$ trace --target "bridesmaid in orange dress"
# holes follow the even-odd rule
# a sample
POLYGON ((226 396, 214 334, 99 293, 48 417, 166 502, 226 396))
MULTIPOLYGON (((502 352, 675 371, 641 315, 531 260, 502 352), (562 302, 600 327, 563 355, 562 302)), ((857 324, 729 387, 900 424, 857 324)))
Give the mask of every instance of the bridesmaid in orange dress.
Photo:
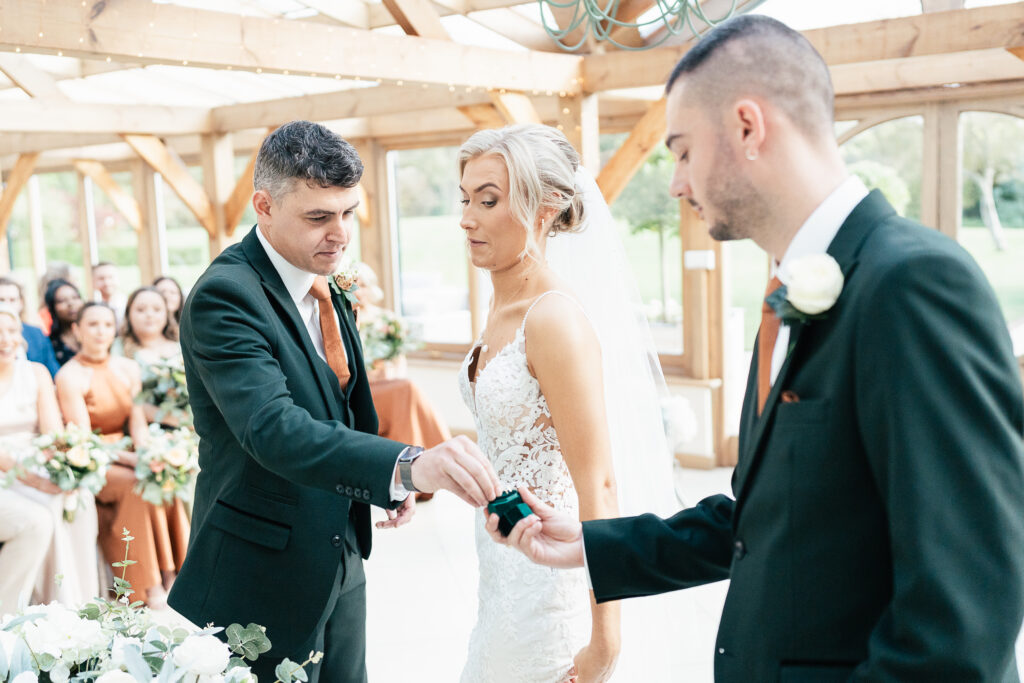
MULTIPOLYGON (((116 441, 128 432, 136 444, 146 443, 147 423, 141 406, 134 405, 134 397, 141 387, 139 366, 129 358, 111 356, 110 349, 115 337, 116 320, 113 310, 101 303, 87 303, 81 310, 73 330, 82 348, 58 373, 56 380, 58 398, 66 422, 101 432, 105 440, 116 441)), ((128 556, 137 562, 127 568, 126 577, 137 594, 133 598, 144 599, 152 608, 166 605, 166 581, 171 581, 183 562, 189 533, 187 517, 180 501, 164 506, 155 506, 142 500, 134 491, 136 458, 134 453, 122 452, 108 473, 107 484, 96 498, 99 523, 99 544, 108 563, 124 560, 123 527, 134 537, 128 556)))

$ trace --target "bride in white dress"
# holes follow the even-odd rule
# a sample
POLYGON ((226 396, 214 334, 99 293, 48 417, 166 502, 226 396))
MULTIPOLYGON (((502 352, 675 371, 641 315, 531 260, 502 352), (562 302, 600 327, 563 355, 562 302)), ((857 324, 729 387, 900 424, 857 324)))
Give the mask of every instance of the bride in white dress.
MULTIPOLYGON (((655 380, 661 377, 649 343, 638 342, 642 316, 626 291, 631 280, 621 254, 608 247, 613 236, 610 215, 593 182, 578 173, 579 156, 561 133, 547 126, 530 124, 476 133, 462 146, 459 156, 464 228, 473 265, 489 271, 494 291, 485 331, 464 362, 458 378, 463 397, 474 416, 480 448, 489 457, 505 490, 525 484, 546 503, 587 520, 617 515, 622 501, 632 497, 631 510, 665 510, 671 487, 671 462, 664 441, 655 380), (556 270, 544 256, 561 250, 556 270)), ((587 683, 610 680, 622 645, 619 603, 594 604, 583 570, 554 570, 534 565, 517 552, 489 540, 481 511, 475 528, 480 573, 478 619, 471 636, 462 683, 587 683)), ((650 673, 657 655, 631 646, 639 661, 632 674, 617 676, 615 680, 668 680, 650 673)))

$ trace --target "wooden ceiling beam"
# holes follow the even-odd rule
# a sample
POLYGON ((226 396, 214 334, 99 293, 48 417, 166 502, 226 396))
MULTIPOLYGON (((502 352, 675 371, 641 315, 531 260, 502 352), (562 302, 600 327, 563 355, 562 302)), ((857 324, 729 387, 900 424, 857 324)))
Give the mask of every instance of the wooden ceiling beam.
POLYGON ((407 35, 440 40, 450 40, 450 36, 440 21, 440 17, 429 0, 381 0, 397 23, 407 35))
POLYGON ((27 133, 87 134, 102 133, 144 133, 161 135, 206 132, 210 130, 209 109, 192 107, 171 107, 148 105, 118 105, 63 102, 57 103, 33 100, 22 102, 5 102, 0 120, 0 133, 18 132, 27 133))
POLYGON ((123 189, 106 169, 102 163, 94 160, 78 159, 73 162, 75 168, 84 175, 88 177, 107 194, 116 208, 133 228, 137 233, 142 231, 142 220, 140 207, 138 202, 132 194, 123 189))
POLYGON ((66 100, 67 98, 57 86, 57 81, 53 76, 31 64, 24 55, 8 53, 0 53, 0 71, 7 75, 10 80, 32 98, 38 98, 54 100, 66 100))
POLYGON ((211 125, 217 131, 229 131, 268 126, 295 119, 318 121, 363 117, 396 112, 477 104, 490 101, 486 92, 480 88, 467 93, 464 88, 449 88, 442 85, 424 88, 411 84, 400 86, 381 86, 348 90, 218 107, 211 110, 211 125))
POLYGON ((154 170, 162 175, 164 179, 212 237, 216 234, 216 222, 213 206, 203 186, 194 179, 181 159, 159 138, 149 135, 123 135, 125 142, 154 170))
MULTIPOLYGON (((941 12, 804 31, 805 35, 831 66, 956 53, 997 48, 1024 47, 1024 1, 1011 4, 941 12)), ((583 66, 584 89, 590 92, 613 89, 663 84, 674 66, 689 48, 689 43, 635 52, 620 51, 585 56, 583 66)))
POLYGON ((622 192, 656 146, 664 138, 666 123, 666 100, 663 98, 652 104, 610 160, 603 166, 596 179, 597 184, 608 204, 612 204, 622 192))
POLYGON ((558 54, 508 51, 411 36, 397 36, 312 22, 247 17, 168 4, 144 3, 93 3, 83 7, 80 0, 30 0, 0 4, 0 51, 19 47, 26 52, 54 53, 58 50, 69 56, 130 61, 141 64, 174 64, 304 74, 328 74, 351 78, 375 78, 525 91, 534 89, 578 92, 580 57, 558 54))
POLYGON ((0 240, 4 239, 17 197, 32 175, 39 157, 39 153, 27 153, 19 156, 8 176, 6 185, 2 189, 2 194, 0 194, 0 240))

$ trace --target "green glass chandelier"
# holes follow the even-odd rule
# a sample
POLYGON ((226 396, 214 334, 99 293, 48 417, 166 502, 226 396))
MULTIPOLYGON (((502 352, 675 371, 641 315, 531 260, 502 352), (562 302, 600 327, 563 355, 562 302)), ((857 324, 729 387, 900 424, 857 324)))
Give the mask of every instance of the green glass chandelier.
MULTIPOLYGON (((569 52, 578 50, 588 42, 588 35, 598 42, 606 42, 624 50, 643 50, 659 45, 672 36, 676 36, 688 31, 696 38, 705 30, 733 16, 737 12, 738 0, 732 0, 727 12, 722 16, 710 18, 698 0, 655 0, 656 14, 649 9, 638 20, 648 16, 652 18, 631 22, 616 19, 622 0, 538 0, 541 6, 542 22, 547 33, 561 49, 569 52), (659 25, 663 28, 662 35, 654 42, 640 46, 619 43, 614 34, 621 29, 641 29, 659 25), (545 5, 551 10, 573 10, 572 18, 562 27, 550 25, 548 16, 556 16, 555 11, 550 15, 543 10, 545 5), (573 45, 566 42, 578 29, 582 29, 579 39, 573 45), (699 28, 698 21, 703 25, 699 28)), ((761 2, 746 2, 743 11, 751 9, 761 2)))

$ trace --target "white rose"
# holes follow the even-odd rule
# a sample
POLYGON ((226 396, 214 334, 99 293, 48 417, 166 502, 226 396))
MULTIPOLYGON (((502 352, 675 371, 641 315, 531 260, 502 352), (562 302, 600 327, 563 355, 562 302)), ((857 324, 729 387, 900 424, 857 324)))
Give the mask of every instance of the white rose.
POLYGON ((808 315, 816 315, 828 310, 834 305, 843 288, 844 278, 838 263, 829 254, 813 254, 796 260, 786 266, 787 298, 796 309, 808 315))
POLYGON ((113 670, 103 674, 95 680, 95 683, 138 683, 132 675, 120 670, 113 670))
POLYGON ((139 638, 127 637, 118 634, 114 636, 111 647, 111 663, 116 667, 126 666, 125 655, 125 648, 128 646, 135 646, 141 654, 143 647, 143 643, 139 638))
POLYGON ((182 448, 170 448, 163 455, 163 459, 165 462, 173 467, 179 468, 185 465, 188 459, 188 454, 186 450, 182 448))
POLYGON ((84 468, 88 466, 91 462, 91 457, 88 448, 82 445, 71 447, 66 453, 66 458, 69 464, 75 467, 84 468))
POLYGON ((23 672, 14 677, 11 683, 38 683, 38 678, 36 674, 32 672, 23 672))
POLYGON ((222 673, 227 665, 230 658, 230 651, 227 645, 214 636, 210 635, 192 635, 185 639, 173 652, 173 660, 176 665, 192 673, 202 675, 212 675, 222 673))

